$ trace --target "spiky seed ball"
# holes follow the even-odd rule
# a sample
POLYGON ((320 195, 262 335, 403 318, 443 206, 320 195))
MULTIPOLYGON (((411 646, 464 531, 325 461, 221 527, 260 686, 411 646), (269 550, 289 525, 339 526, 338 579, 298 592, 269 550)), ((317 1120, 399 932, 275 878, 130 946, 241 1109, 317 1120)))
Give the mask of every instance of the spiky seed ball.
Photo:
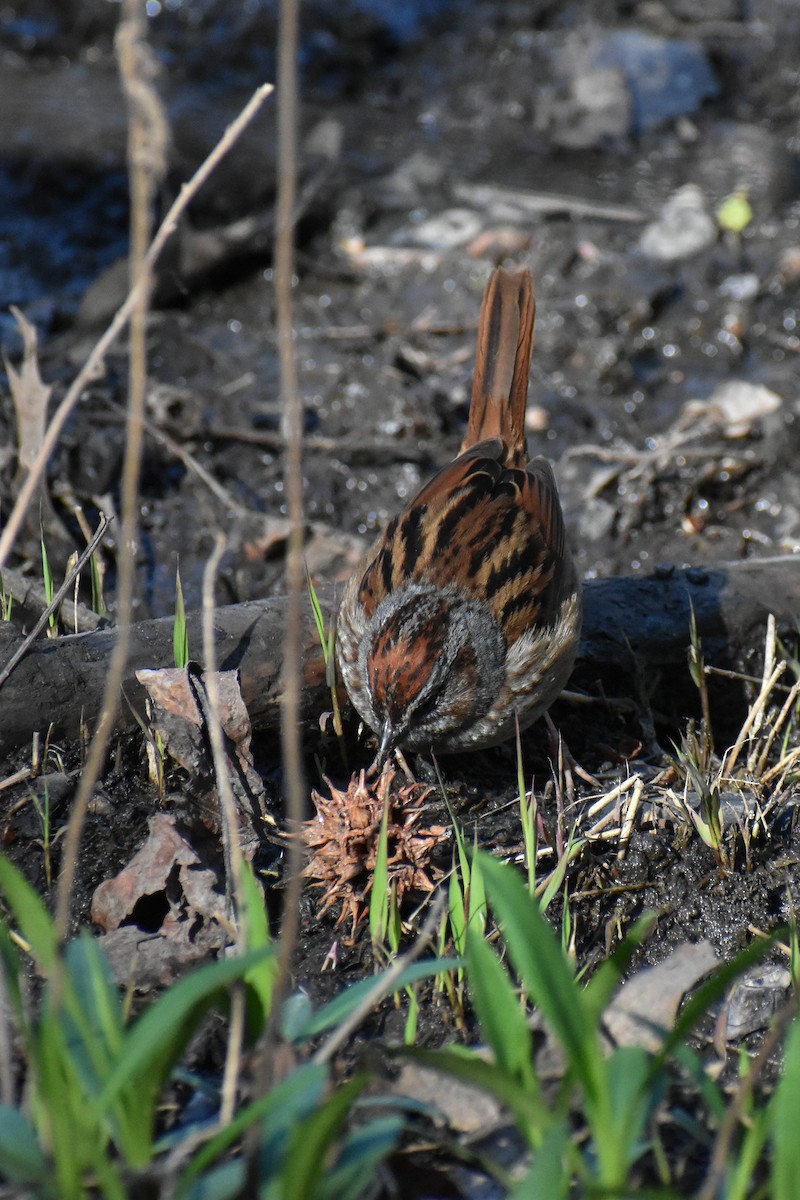
POLYGON ((372 887, 384 806, 388 806, 388 863, 389 883, 395 885, 398 904, 411 891, 429 892, 433 889, 438 872, 430 861, 432 850, 447 832, 443 826, 419 827, 425 804, 433 789, 416 783, 397 786, 395 769, 388 763, 375 786, 367 784, 365 772, 353 776, 346 790, 338 789, 327 779, 331 797, 312 791, 317 817, 303 825, 303 838, 311 855, 304 874, 317 886, 325 889, 319 908, 320 915, 336 904, 342 904, 338 924, 351 916, 353 936, 366 908, 366 901, 372 887))

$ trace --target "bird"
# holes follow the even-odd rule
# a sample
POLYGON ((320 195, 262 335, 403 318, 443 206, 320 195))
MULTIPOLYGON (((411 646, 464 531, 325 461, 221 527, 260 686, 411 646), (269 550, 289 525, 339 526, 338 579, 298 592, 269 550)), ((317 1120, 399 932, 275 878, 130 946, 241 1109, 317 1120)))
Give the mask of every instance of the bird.
POLYGON ((535 294, 530 270, 496 268, 488 280, 481 305, 472 393, 466 432, 458 457, 440 470, 389 523, 347 583, 337 618, 337 656, 340 674, 355 710, 377 736, 377 753, 370 770, 375 773, 397 752, 453 754, 500 744, 544 714, 565 687, 577 654, 582 620, 581 585, 568 542, 554 472, 545 457, 528 458, 525 420, 534 331, 535 294))

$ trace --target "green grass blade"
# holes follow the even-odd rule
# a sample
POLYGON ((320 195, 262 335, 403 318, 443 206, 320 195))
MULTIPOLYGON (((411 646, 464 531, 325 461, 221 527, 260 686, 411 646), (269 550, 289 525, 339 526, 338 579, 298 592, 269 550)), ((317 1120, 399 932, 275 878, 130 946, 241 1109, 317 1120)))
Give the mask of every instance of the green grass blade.
POLYGON ((329 660, 331 645, 326 630, 324 617, 318 597, 312 581, 310 573, 306 566, 307 587, 318 637, 326 666, 329 660))
POLYGON ((175 612, 173 631, 173 647, 174 663, 177 668, 185 668, 189 661, 189 647, 185 605, 179 566, 176 570, 176 589, 175 612))
POLYGON ((227 987, 244 976, 255 965, 273 953, 272 948, 261 948, 241 956, 212 963, 199 969, 170 987, 136 1021, 127 1032, 122 1050, 95 1105, 95 1112, 104 1112, 125 1092, 138 1101, 143 1139, 151 1140, 157 1103, 167 1076, 203 1016, 214 1004, 222 1001, 227 987))
POLYGON ((399 1115, 388 1115, 373 1120, 351 1132, 346 1138, 336 1163, 326 1174, 319 1188, 320 1200, 357 1200, 364 1195, 379 1166, 395 1148, 404 1128, 404 1121, 399 1115))
POLYGON ((473 851, 470 865, 468 901, 468 928, 482 934, 485 928, 487 919, 487 900, 480 859, 477 857, 478 845, 476 826, 474 837, 473 851))
POLYGON ((800 1178, 800 1138, 798 1134, 798 1114, 800 1110, 800 1024, 795 1020, 786 1040, 782 1074, 772 1102, 773 1119, 772 1138, 773 1154, 771 1199, 776 1200, 796 1200, 800 1178))
POLYGON ((5 857, 0 854, 0 891, 4 894, 23 937, 27 942, 41 972, 47 977, 57 965, 59 944, 53 920, 39 896, 16 867, 5 857))
POLYGON ((448 887, 448 917, 454 946, 458 955, 463 955, 466 947, 467 910, 467 902, 461 874, 456 864, 456 857, 454 852, 448 887))
POLYGON ((532 1068, 533 1054, 532 1038, 525 1015, 510 979, 494 951, 483 937, 472 930, 468 930, 466 959, 469 988, 482 1033, 492 1050, 498 1066, 509 1073, 520 1086, 538 1097, 538 1088, 532 1068))
POLYGON ((283 1191, 286 1200, 313 1200, 317 1197, 331 1147, 340 1134, 354 1102, 369 1080, 367 1074, 362 1074, 336 1089, 327 1101, 295 1130, 291 1140, 290 1149, 282 1175, 283 1191))
MULTIPOLYGON (((380 983, 382 976, 377 976, 361 980, 342 991, 304 1023, 298 1022, 294 1030, 293 1041, 297 1043, 307 1040, 339 1024, 350 1015, 375 988, 380 983)), ((458 958, 438 958, 421 960, 410 965, 388 983, 386 989, 376 993, 376 1004, 387 996, 420 980, 445 971, 455 970, 464 965, 458 958)))
POLYGON ((8 1182, 16 1184, 43 1184, 49 1179, 52 1173, 40 1146, 34 1127, 25 1115, 16 1108, 2 1104, 0 1108, 0 1173, 8 1182))
POLYGON ((585 839, 576 839, 574 828, 570 834, 567 846, 557 863, 547 882, 539 901, 541 910, 544 914, 563 884, 567 869, 572 860, 578 855, 585 844, 585 839))
POLYGON ((590 1023, 580 990, 573 977, 572 970, 551 928, 514 870, 482 852, 480 854, 489 900, 500 923, 510 958, 527 993, 537 1006, 560 1041, 573 1071, 586 1093, 587 1101, 594 1105, 602 1104, 604 1092, 603 1064, 595 1029, 590 1023))
POLYGON ((382 945, 386 937, 388 927, 389 909, 388 860, 388 826, 389 796, 387 788, 379 833, 369 906, 369 925, 372 944, 376 947, 382 945))
MULTIPOLYGON (((248 987, 248 1025, 253 1036, 258 1036, 271 1012, 274 987, 278 970, 275 954, 271 953, 246 971, 243 979, 248 987), (255 1004, 250 1002, 254 998, 255 1004)), ((243 860, 241 865, 245 908, 244 921, 247 931, 247 950, 269 949, 273 946, 263 891, 249 862, 243 860)))
MULTIPOLYGON (((263 1120, 273 1132, 283 1136, 293 1121, 302 1119, 302 1115, 312 1110, 323 1094, 327 1078, 327 1072, 324 1066, 308 1063, 301 1066, 269 1092, 240 1111, 228 1125, 201 1147, 181 1176, 175 1195, 176 1200, 186 1200, 218 1194, 210 1188, 206 1190, 203 1185, 211 1177, 202 1175, 216 1160, 238 1141, 242 1134, 258 1120, 263 1120)), ((214 1171, 214 1179, 221 1172, 214 1171)))
POLYGON ((565 1200, 570 1192, 571 1174, 567 1165, 571 1143, 570 1133, 566 1120, 561 1118, 550 1130, 536 1151, 533 1164, 526 1176, 522 1179, 509 1196, 509 1200, 533 1200, 537 1198, 544 1200, 565 1200))

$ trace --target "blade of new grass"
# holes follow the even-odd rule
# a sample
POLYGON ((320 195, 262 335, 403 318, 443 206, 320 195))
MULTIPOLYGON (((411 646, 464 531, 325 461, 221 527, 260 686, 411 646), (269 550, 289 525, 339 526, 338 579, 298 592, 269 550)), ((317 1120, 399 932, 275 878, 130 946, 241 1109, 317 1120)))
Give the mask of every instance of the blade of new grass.
POLYGON ((179 566, 176 570, 176 587, 175 614, 173 632, 173 647, 174 663, 177 668, 185 668, 189 661, 189 647, 185 605, 179 566))

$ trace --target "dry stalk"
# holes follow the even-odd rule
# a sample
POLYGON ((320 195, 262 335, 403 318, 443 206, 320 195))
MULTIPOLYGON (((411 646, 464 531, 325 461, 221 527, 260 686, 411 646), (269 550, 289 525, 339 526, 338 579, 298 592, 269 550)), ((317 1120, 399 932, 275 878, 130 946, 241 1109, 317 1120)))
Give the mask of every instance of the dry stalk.
POLYGON ((99 776, 112 728, 128 653, 135 572, 135 548, 138 524, 138 497, 146 387, 146 323, 153 273, 146 263, 153 201, 166 170, 167 136, 166 118, 153 83, 155 65, 146 44, 146 18, 139 0, 124 0, 123 16, 117 31, 116 46, 122 82, 128 105, 128 165, 131 199, 130 246, 131 281, 141 280, 131 312, 128 415, 121 488, 121 529, 117 599, 119 629, 105 684, 101 719, 91 744, 66 833, 62 871, 59 881, 56 914, 57 929, 62 940, 68 935, 71 894, 84 816, 96 781, 99 776))
MULTIPOLYGON (((275 253, 275 286, 281 401, 286 449, 286 483, 290 529, 287 551, 287 584, 288 602, 284 641, 283 691, 281 717, 281 741, 286 783, 288 819, 295 836, 290 838, 286 864, 286 884, 271 1013, 261 1041, 260 1065, 252 1082, 254 1095, 265 1095, 279 1079, 283 1057, 275 1052, 282 1007, 291 985, 291 973, 298 939, 302 885, 302 848, 299 834, 306 796, 301 750, 300 705, 302 682, 303 625, 302 598, 306 583, 303 544, 304 521, 303 514, 302 460, 303 411, 297 389, 293 318, 294 231, 297 182, 298 60, 299 0, 280 0, 277 62, 278 106, 278 181, 275 253)), ((259 1182, 260 1128, 256 1124, 245 1139, 249 1191, 256 1192, 259 1182)))
POLYGON ((202 597, 202 622, 203 656, 205 667, 205 690, 208 704, 203 706, 209 737, 220 803, 226 876, 226 895, 228 899, 228 918, 234 921, 237 931, 237 942, 242 952, 247 944, 247 931, 243 924, 246 912, 241 849, 235 800, 231 784, 220 714, 220 701, 214 638, 214 587, 218 566, 227 544, 223 533, 217 533, 215 547, 204 569, 202 597))

